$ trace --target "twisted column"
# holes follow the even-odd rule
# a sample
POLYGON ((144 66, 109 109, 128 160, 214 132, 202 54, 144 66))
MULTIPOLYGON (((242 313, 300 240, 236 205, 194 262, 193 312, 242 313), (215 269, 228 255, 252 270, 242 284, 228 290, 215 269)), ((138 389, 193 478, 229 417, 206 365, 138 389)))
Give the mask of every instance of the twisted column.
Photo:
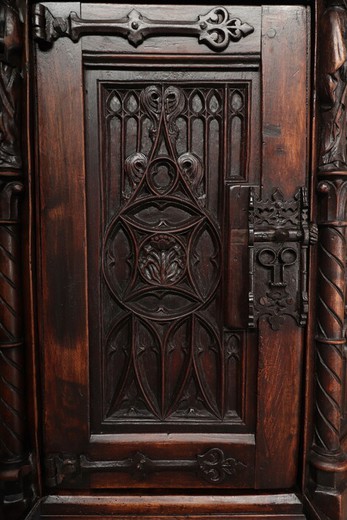
POLYGON ((25 454, 25 418, 24 365, 24 354, 22 332, 22 316, 20 270, 20 258, 18 202, 18 197, 23 189, 23 185, 15 180, 14 182, 2 183, 0 194, 0 465, 4 470, 11 465, 21 463, 25 454))
POLYGON ((31 472, 27 442, 25 383, 25 356, 23 340, 23 314, 22 303, 20 233, 18 202, 23 189, 22 137, 21 132, 23 76, 22 71, 23 26, 16 0, 0 0, 0 497, 5 498, 0 506, 0 515, 4 512, 4 518, 16 519, 22 517, 32 498, 31 483, 29 476, 31 472))
POLYGON ((343 352, 345 341, 344 332, 345 310, 346 276, 346 262, 347 246, 345 232, 347 225, 346 211, 347 195, 347 172, 330 171, 320 175, 325 178, 318 183, 318 191, 320 195, 319 210, 318 272, 317 281, 318 294, 317 311, 316 362, 315 437, 313 450, 315 455, 313 459, 317 467, 336 469, 346 466, 346 457, 341 447, 341 428, 343 389, 344 359, 343 352))
POLYGON ((326 0, 317 4, 318 29, 317 38, 318 42, 316 76, 317 91, 318 137, 317 159, 318 167, 318 217, 319 237, 318 241, 317 294, 315 353, 314 435, 310 455, 310 470, 305 493, 319 515, 330 520, 342 520, 347 515, 347 459, 342 442, 345 386, 345 362, 344 351, 346 347, 345 328, 346 319, 347 277, 346 261, 347 255, 347 140, 347 114, 346 110, 347 92, 347 0, 326 0))

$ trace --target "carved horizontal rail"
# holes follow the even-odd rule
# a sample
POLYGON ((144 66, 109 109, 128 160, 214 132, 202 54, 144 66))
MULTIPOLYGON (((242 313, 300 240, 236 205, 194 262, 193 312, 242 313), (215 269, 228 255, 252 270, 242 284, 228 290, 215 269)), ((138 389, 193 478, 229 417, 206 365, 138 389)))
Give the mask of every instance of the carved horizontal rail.
POLYGON ((51 43, 59 38, 64 36, 69 37, 72 41, 77 42, 81 36, 88 34, 119 36, 128 40, 133 46, 137 46, 149 37, 162 36, 180 36, 197 37, 199 42, 205 44, 215 51, 224 51, 231 42, 236 42, 254 32, 254 28, 249 24, 231 15, 225 7, 215 7, 206 14, 198 16, 197 20, 189 21, 162 21, 149 19, 135 9, 131 10, 128 15, 120 19, 112 20, 86 20, 79 17, 76 12, 71 12, 66 18, 54 17, 47 7, 39 4, 34 6, 33 17, 33 33, 36 40, 42 43, 51 43))

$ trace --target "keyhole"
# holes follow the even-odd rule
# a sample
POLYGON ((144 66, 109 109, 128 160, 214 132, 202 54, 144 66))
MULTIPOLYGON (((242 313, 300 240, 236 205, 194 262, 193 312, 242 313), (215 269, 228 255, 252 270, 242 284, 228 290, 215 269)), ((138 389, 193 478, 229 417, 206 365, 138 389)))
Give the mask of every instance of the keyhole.
POLYGON ((271 277, 270 286, 280 288, 288 286, 284 279, 284 272, 285 268, 290 266, 294 264, 297 259, 297 253, 295 249, 287 247, 277 251, 271 248, 265 248, 259 251, 257 257, 260 264, 264 267, 271 270, 271 277))

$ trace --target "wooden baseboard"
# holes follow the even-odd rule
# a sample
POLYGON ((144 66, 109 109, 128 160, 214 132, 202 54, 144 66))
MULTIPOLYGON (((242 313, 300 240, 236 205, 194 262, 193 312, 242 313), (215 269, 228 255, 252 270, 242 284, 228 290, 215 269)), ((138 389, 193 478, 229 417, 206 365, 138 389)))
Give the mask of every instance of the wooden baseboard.
POLYGON ((129 496, 80 496, 62 495, 48 496, 42 500, 39 518, 44 519, 59 517, 59 519, 79 518, 111 520, 117 519, 138 520, 163 520, 173 518, 179 520, 195 519, 224 520, 231 518, 235 520, 306 520, 301 502, 296 495, 292 494, 217 496, 210 495, 202 496, 173 495, 167 496, 147 496, 143 495, 129 496))

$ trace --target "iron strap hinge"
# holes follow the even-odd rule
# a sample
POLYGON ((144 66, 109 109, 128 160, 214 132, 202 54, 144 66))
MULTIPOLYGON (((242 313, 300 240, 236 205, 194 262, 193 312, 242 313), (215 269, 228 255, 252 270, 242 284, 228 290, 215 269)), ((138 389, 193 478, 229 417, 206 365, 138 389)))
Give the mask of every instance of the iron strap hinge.
POLYGON ((47 487, 55 487, 65 482, 73 483, 73 487, 84 486, 83 479, 92 473, 127 473, 137 480, 145 479, 148 475, 160 472, 185 471, 192 472, 210 484, 219 484, 236 476, 247 469, 247 463, 225 454, 220 448, 212 447, 207 451, 190 459, 153 459, 140 452, 135 453, 127 458, 118 460, 90 460, 86 455, 48 454, 45 459, 45 477, 47 487))
POLYGON ((100 20, 80 18, 76 12, 71 12, 67 17, 55 17, 49 9, 42 4, 36 4, 33 8, 33 36, 35 40, 44 45, 51 44, 60 37, 67 37, 76 43, 83 35, 100 35, 117 36, 127 39, 130 44, 136 47, 149 37, 166 36, 179 36, 196 37, 199 43, 205 44, 214 51, 223 51, 231 44, 238 41, 254 32, 254 27, 229 13, 225 7, 215 7, 200 15, 194 20, 156 20, 148 18, 134 8, 125 16, 118 19, 108 19, 100 20))

